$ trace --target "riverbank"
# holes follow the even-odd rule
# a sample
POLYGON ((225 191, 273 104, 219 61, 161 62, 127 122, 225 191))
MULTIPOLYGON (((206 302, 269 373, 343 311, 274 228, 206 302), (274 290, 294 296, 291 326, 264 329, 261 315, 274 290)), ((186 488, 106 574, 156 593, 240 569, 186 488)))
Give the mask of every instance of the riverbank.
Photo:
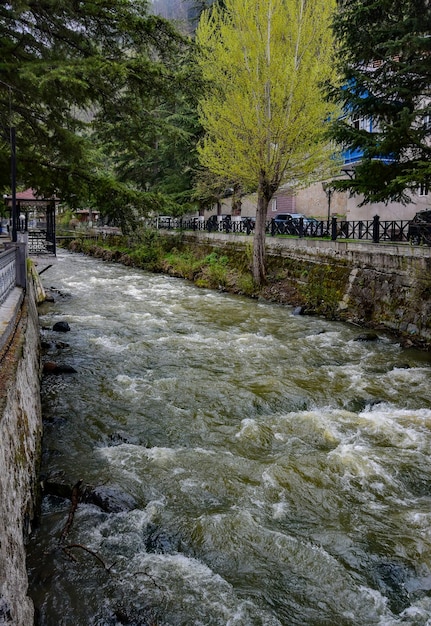
POLYGON ((102 259, 183 278, 192 281, 198 286, 221 290, 295 307, 302 314, 321 315, 328 319, 353 323, 364 328, 389 332, 398 338, 404 346, 415 346, 428 351, 431 347, 431 260, 428 249, 415 250, 409 247, 360 245, 356 246, 318 240, 268 240, 267 245, 268 271, 266 284, 258 290, 253 284, 251 273, 251 243, 243 238, 216 234, 208 235, 188 233, 166 235, 150 232, 138 239, 115 237, 97 241, 77 239, 68 244, 68 250, 88 254, 102 259))

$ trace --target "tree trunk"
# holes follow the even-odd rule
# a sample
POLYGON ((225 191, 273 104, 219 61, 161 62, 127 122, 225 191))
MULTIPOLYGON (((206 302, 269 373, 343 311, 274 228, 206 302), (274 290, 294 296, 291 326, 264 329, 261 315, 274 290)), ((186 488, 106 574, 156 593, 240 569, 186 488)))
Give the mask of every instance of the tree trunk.
POLYGON ((237 184, 234 184, 233 190, 232 201, 232 216, 240 216, 241 214, 242 203, 241 198, 241 186, 237 184))
POLYGON ((262 175, 260 182, 259 181, 255 231, 253 243, 253 279, 256 286, 260 287, 266 280, 266 261, 265 238, 265 229, 267 218, 267 211, 270 198, 272 194, 269 189, 269 185, 262 175))

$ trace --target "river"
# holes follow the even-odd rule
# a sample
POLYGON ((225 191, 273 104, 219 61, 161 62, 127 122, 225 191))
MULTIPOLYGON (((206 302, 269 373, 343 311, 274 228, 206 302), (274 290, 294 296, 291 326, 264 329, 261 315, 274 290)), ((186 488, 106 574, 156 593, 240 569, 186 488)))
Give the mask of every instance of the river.
POLYGON ((39 626, 306 626, 431 625, 431 356, 413 349, 402 349, 395 339, 382 334, 377 342, 358 341, 361 328, 316 317, 294 315, 291 308, 199 288, 185 281, 61 251, 56 263, 42 275, 44 285, 59 291, 54 303, 45 303, 40 310, 43 340, 50 345, 43 358, 72 366, 77 373, 43 376, 42 393, 44 424, 42 479, 70 486, 80 480, 112 500, 108 510, 93 501, 79 502, 67 538, 59 542, 72 507, 69 499, 48 493, 43 497, 41 522, 28 545, 29 592, 34 601, 39 626), (51 330, 55 321, 68 321, 70 332, 62 334, 51 330))

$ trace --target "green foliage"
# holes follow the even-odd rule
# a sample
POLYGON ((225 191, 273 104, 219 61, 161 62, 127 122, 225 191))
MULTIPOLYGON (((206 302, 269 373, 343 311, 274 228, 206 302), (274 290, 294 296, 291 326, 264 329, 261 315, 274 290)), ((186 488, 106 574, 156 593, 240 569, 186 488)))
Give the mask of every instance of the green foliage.
POLYGON ((196 276, 200 271, 202 264, 202 259, 197 257, 190 251, 182 252, 175 250, 173 250, 164 257, 163 266, 164 271, 177 276, 186 278, 189 280, 194 280, 196 276))
POLYGON ((65 211, 57 216, 56 221, 57 229, 60 228, 68 228, 72 219, 74 218, 74 212, 70 209, 66 209, 65 211))
POLYGON ((252 12, 248 0, 227 0, 223 9, 217 5, 203 14, 197 32, 198 53, 197 58, 206 82, 206 88, 200 100, 200 116, 206 132, 205 138, 199 150, 201 161, 215 173, 241 182, 245 187, 257 188, 263 172, 266 181, 273 191, 283 182, 289 181, 294 184, 305 179, 318 168, 328 163, 328 149, 323 137, 323 121, 333 112, 333 107, 324 100, 321 83, 332 75, 331 57, 333 48, 330 21, 335 4, 332 0, 318 0, 312 3, 294 0, 258 2, 252 12))
POLYGON ((222 5, 214 4, 212 9, 203 13, 197 31, 197 60, 206 83, 199 105, 200 118, 206 134, 199 148, 200 162, 213 173, 239 184, 245 189, 257 189, 258 195, 256 224, 254 238, 253 275, 257 286, 265 280, 265 225, 268 202, 281 183, 289 182, 291 186, 304 185, 312 179, 323 178, 334 164, 324 131, 324 123, 336 110, 324 97, 322 82, 333 76, 332 56, 334 48, 330 23, 336 0, 265 0, 251 5, 249 0, 226 0, 222 5))
POLYGON ((99 207, 112 221, 133 229, 138 215, 160 207, 164 199, 155 187, 150 197, 134 177, 117 175, 118 156, 120 152, 126 162, 129 151, 127 141, 111 146, 96 131, 106 127, 121 130, 114 120, 122 119, 124 128, 128 123, 137 143, 142 132, 143 118, 149 127, 155 116, 150 113, 168 102, 175 108, 177 89, 171 87, 180 83, 176 61, 187 49, 188 44, 167 21, 147 13, 148 7, 146 0, 111 0, 74 2, 63 0, 39 0, 35 2, 3 3, 0 7, 0 116, 2 128, 0 139, 0 166, 0 186, 6 191, 9 186, 9 128, 12 124, 16 129, 18 183, 47 195, 55 193, 74 208, 81 202, 99 207))
POLYGON ((343 86, 332 88, 331 98, 343 107, 347 116, 334 122, 331 132, 333 138, 345 148, 361 149, 364 153, 363 161, 355 168, 355 178, 336 182, 335 187, 364 195, 364 203, 394 200, 408 201, 407 191, 414 191, 422 185, 428 187, 431 175, 431 102, 429 97, 431 41, 429 35, 431 28, 431 14, 428 0, 409 0, 395 3, 390 0, 341 0, 334 25, 335 33, 339 41, 339 70, 343 86), (373 132, 356 128, 351 121, 351 117, 373 119, 373 132))
POLYGON ((339 304, 345 292, 351 269, 344 265, 332 265, 321 263, 323 264, 311 264, 305 271, 302 267, 302 279, 298 283, 298 291, 299 291, 310 310, 323 315, 329 319, 337 319, 339 304))
POLYGON ((219 256, 217 252, 212 252, 204 258, 204 263, 208 265, 209 266, 214 266, 218 265, 225 266, 228 264, 229 260, 227 256, 219 256))
POLYGON ((249 273, 240 273, 237 279, 238 291, 242 294, 247 296, 251 296, 256 295, 256 291, 255 286, 252 275, 248 272, 249 273))
POLYGON ((96 138, 109 156, 111 165, 119 180, 131 183, 138 189, 157 194, 163 204, 163 212, 172 215, 181 215, 196 208, 192 188, 198 163, 196 145, 202 131, 197 116, 197 95, 199 91, 199 79, 196 72, 196 66, 191 61, 186 42, 177 51, 174 66, 165 68, 162 76, 156 77, 157 90, 151 89, 142 94, 122 90, 110 107, 105 107, 104 119, 98 119, 96 125, 96 138), (161 89, 161 79, 165 85, 161 89))
POLYGON ((229 270, 228 271, 229 260, 227 256, 219 256, 217 252, 212 252, 211 254, 204 258, 201 269, 202 276, 199 280, 197 284, 205 285, 209 287, 223 288, 227 287, 229 270))

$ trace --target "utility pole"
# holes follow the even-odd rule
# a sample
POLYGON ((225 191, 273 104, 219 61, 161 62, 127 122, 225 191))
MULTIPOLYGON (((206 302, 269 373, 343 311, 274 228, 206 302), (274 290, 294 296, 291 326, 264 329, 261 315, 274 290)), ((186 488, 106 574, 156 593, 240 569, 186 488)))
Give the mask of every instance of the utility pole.
POLYGON ((12 229, 12 242, 17 242, 17 229, 18 221, 16 201, 16 130, 13 125, 12 112, 12 86, 7 83, 0 81, 1 84, 8 88, 9 94, 9 122, 10 140, 11 162, 11 207, 12 229))

